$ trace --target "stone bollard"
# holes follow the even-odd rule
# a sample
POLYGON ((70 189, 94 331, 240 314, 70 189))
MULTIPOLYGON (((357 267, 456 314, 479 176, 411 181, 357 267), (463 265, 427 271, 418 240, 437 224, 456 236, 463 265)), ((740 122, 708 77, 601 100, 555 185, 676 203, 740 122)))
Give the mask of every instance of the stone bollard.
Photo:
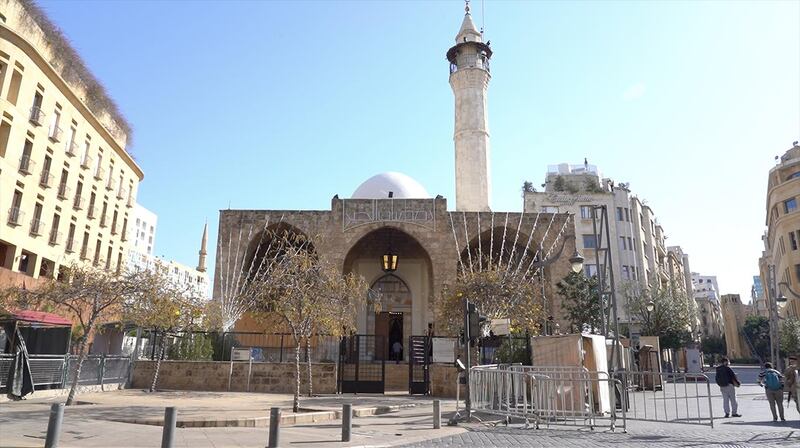
POLYGON ((269 433, 268 438, 268 448, 277 448, 279 445, 279 431, 281 415, 281 411, 279 407, 272 407, 270 411, 269 433))
POLYGON ((53 403, 51 407, 45 443, 45 448, 55 448, 58 446, 59 442, 61 426, 63 418, 64 404, 60 403, 53 403))
POLYGON ((165 412, 163 426, 162 441, 161 448, 174 448, 175 434, 177 419, 177 408, 173 407, 166 407, 165 412))
POLYGON ((440 400, 437 399, 433 401, 433 429, 441 429, 441 413, 440 400))
POLYGON ((342 442, 348 442, 351 440, 352 422, 352 404, 343 404, 342 417, 342 442))

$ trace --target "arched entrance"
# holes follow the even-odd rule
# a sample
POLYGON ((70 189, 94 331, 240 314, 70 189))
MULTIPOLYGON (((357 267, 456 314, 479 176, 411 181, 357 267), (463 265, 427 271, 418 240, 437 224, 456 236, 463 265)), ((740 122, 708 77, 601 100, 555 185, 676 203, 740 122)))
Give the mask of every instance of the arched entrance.
POLYGON ((389 360, 400 361, 405 359, 405 340, 411 335, 412 319, 412 294, 406 283, 399 277, 393 274, 386 274, 373 283, 371 289, 379 294, 381 302, 381 308, 379 312, 368 315, 367 331, 378 336, 384 337, 387 343, 385 358, 389 360))

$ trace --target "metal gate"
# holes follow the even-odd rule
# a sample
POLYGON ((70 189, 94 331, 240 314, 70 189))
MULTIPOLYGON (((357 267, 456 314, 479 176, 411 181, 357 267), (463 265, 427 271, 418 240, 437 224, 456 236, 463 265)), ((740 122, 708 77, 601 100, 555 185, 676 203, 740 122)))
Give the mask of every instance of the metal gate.
POLYGON ((355 335, 343 337, 340 344, 338 386, 339 393, 385 393, 385 370, 386 340, 384 336, 372 335, 355 335))
POLYGON ((429 369, 431 350, 431 339, 426 336, 410 336, 408 345, 409 349, 409 395, 419 394, 426 395, 430 394, 430 373, 429 369))

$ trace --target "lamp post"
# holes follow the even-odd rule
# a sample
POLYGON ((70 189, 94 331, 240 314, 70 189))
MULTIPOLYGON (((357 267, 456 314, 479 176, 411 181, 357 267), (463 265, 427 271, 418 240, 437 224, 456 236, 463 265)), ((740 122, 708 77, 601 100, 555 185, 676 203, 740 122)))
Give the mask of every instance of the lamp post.
POLYGON ((651 319, 651 314, 654 310, 655 308, 655 304, 651 299, 646 305, 647 316, 647 320, 648 330, 652 331, 651 324, 652 326, 651 319))
POLYGON ((572 256, 569 260, 571 264, 571 268, 574 273, 580 273, 583 269, 584 262, 585 260, 583 256, 576 249, 572 256))

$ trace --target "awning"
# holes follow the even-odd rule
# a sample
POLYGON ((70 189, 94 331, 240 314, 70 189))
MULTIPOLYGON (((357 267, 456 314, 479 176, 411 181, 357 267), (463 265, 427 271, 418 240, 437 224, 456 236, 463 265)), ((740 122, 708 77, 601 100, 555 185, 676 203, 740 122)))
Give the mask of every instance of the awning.
POLYGON ((0 320, 14 320, 34 324, 56 326, 62 326, 71 327, 73 322, 61 316, 52 313, 29 310, 10 310, 7 312, 0 316, 0 320))

